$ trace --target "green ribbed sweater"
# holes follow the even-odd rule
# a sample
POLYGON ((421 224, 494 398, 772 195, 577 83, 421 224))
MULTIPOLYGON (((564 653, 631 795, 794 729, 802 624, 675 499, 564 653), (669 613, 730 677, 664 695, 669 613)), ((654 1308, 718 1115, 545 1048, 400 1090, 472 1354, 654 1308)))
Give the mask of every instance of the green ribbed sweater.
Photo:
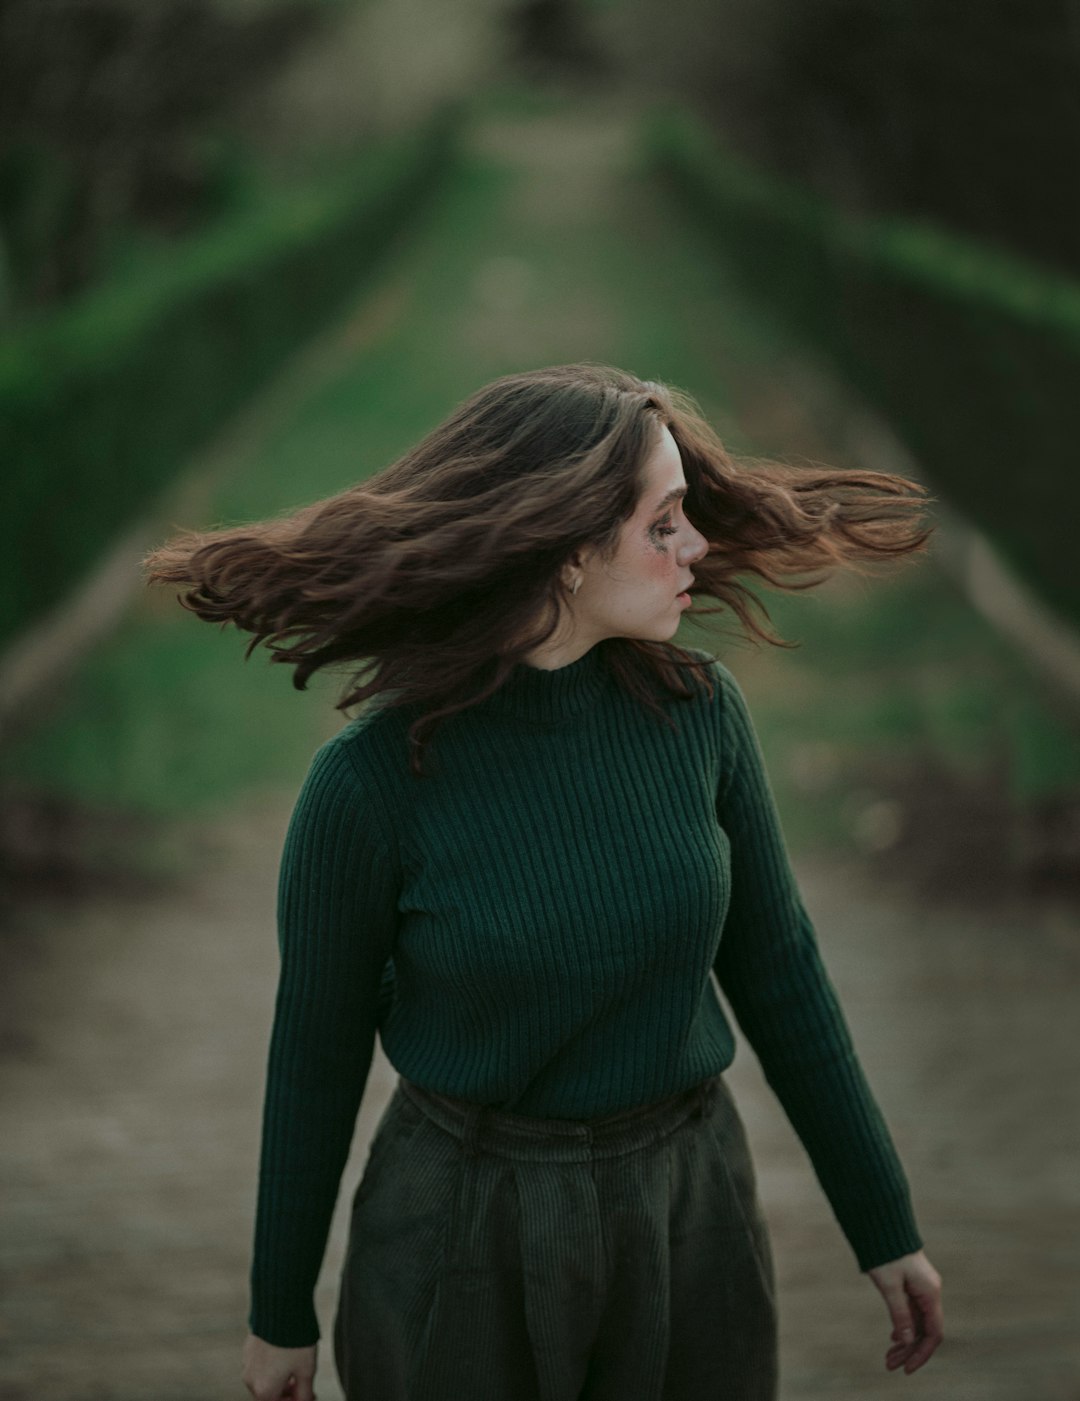
POLYGON ((312 1296, 377 1034, 400 1074, 433 1090, 535 1117, 583 1118, 661 1099, 729 1067, 736 1047, 711 972, 807 1153, 832 1210, 863 1271, 921 1247, 905 1174, 860 1065, 790 866, 773 796, 745 699, 731 671, 714 660, 715 695, 662 701, 678 728, 672 731, 614 682, 600 642, 577 661, 551 672, 521 664, 495 695, 442 725, 426 757, 430 777, 409 773, 405 736, 412 708, 382 706, 353 720, 316 752, 288 826, 277 898, 281 971, 269 1057, 252 1276, 251 1331, 273 1344, 303 1347, 319 1337, 312 1296))

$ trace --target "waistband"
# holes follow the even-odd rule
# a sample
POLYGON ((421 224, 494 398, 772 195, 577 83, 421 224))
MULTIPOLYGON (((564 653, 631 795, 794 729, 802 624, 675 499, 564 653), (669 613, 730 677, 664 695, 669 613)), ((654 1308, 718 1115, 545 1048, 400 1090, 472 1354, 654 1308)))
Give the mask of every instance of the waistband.
POLYGON ((462 1141, 463 1150, 470 1155, 482 1153, 522 1159, 542 1158, 565 1161, 587 1161, 593 1158, 615 1156, 639 1150, 666 1137, 688 1119, 707 1115, 717 1095, 730 1093, 721 1073, 659 1101, 584 1120, 537 1118, 498 1110, 492 1107, 437 1093, 399 1076, 398 1089, 433 1122, 462 1141))

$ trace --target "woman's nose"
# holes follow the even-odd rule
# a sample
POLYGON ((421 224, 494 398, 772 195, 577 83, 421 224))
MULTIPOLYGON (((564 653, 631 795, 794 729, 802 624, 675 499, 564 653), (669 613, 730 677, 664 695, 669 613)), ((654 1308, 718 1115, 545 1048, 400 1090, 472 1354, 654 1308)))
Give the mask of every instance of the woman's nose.
POLYGON ((682 555, 682 561, 685 566, 701 558, 708 553, 708 540, 699 532, 695 531, 693 541, 683 548, 682 555))

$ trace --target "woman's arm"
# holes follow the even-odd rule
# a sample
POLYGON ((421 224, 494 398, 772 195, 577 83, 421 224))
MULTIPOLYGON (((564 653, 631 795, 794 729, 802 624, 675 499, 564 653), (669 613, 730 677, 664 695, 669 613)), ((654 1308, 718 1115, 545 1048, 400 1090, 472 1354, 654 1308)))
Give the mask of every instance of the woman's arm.
POLYGON ((714 966, 720 985, 786 1114, 806 1150, 840 1226, 864 1271, 919 1250, 923 1246, 913 1214, 908 1185, 888 1130, 860 1066, 837 995, 822 962, 814 930, 795 882, 758 739, 744 698, 734 676, 719 662, 722 771, 716 814, 731 843, 732 883, 731 902, 714 966))
POLYGON ((291 817, 281 861, 278 892, 278 927, 281 967, 267 1073, 249 1320, 252 1334, 267 1343, 289 1349, 311 1346, 320 1337, 312 1300, 333 1211, 373 1053, 381 972, 391 951, 397 918, 398 870, 396 851, 374 784, 359 777, 344 731, 317 751, 291 817))
POLYGON ((721 986, 772 1087, 809 1156, 820 1183, 863 1272, 867 1273, 885 1300, 893 1326, 885 1367, 913 1372, 926 1362, 942 1340, 941 1278, 925 1255, 913 1212, 908 1185, 890 1135, 860 1066, 838 998, 819 955, 815 933, 794 880, 762 754, 745 700, 732 674, 718 662, 724 768, 716 813, 731 842, 732 895, 714 968, 721 986))

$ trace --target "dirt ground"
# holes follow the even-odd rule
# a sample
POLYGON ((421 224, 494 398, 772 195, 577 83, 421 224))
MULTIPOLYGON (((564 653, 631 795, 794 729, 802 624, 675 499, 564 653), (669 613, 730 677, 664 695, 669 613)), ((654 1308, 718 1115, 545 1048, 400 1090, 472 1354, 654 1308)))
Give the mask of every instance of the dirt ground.
MULTIPOLYGON (((0 1268, 4 1298, 0 1356, 6 1401, 173 1401, 244 1396, 239 1380, 262 1078, 276 967, 273 925, 276 862, 290 803, 284 794, 279 805, 248 805, 197 835, 205 861, 198 875, 167 887, 37 900, 15 913, 4 945, 2 1095, 0 1102, 0 1268)), ((784 1401, 869 1401, 902 1391, 944 1401, 1077 1401, 1080 1396, 1080 1195, 1075 1008, 1080 962, 1080 919, 1058 906, 977 909, 917 906, 895 891, 870 890, 854 868, 799 864, 800 881, 865 1067, 906 1165, 928 1254, 943 1276, 948 1338, 930 1363, 910 1378, 884 1371, 889 1325, 882 1300, 849 1254, 802 1149, 744 1044, 729 1075, 750 1132, 779 1268, 784 1401)), ((392 1085, 393 1070, 380 1059, 368 1087, 318 1296, 325 1331, 331 1318, 347 1196, 361 1169, 368 1136, 392 1085)), ((340 1396, 325 1349, 318 1384, 323 1401, 340 1396)))
MULTIPOLYGON (((226 1401, 246 1395, 239 1381, 264 1061, 276 971, 274 920, 276 864, 293 794, 242 803, 216 823, 195 824, 196 874, 164 884, 38 896, 12 908, 0 948, 0 1284, 0 1374, 6 1401, 226 1401)), ((774 1245, 780 1291, 783 1401, 868 1401, 905 1394, 935 1401, 1080 1401, 1080 1039, 1075 1031, 1080 968, 1080 911, 1064 898, 976 900, 920 897, 914 886, 870 880, 864 867, 822 861, 796 863, 801 885, 866 1070, 908 1171, 928 1255, 944 1279, 947 1341, 927 1366, 910 1377, 884 1370, 891 1326, 882 1299, 854 1263, 800 1146, 744 1044, 729 1076, 749 1129, 774 1245)), ((555 220, 570 207, 584 218, 598 195, 597 173, 621 157, 618 129, 576 124, 577 163, 566 160, 570 130, 490 131, 487 146, 535 163, 539 175, 522 197, 522 219, 555 220), (556 185, 573 200, 549 198, 556 185)), ((362 1167, 365 1145, 394 1079, 381 1059, 371 1074, 318 1295, 325 1334, 331 1317, 347 1199, 362 1167)), ((326 1348, 317 1384, 322 1401, 340 1397, 326 1348)), ((473 333, 499 334, 494 294, 473 333)))

